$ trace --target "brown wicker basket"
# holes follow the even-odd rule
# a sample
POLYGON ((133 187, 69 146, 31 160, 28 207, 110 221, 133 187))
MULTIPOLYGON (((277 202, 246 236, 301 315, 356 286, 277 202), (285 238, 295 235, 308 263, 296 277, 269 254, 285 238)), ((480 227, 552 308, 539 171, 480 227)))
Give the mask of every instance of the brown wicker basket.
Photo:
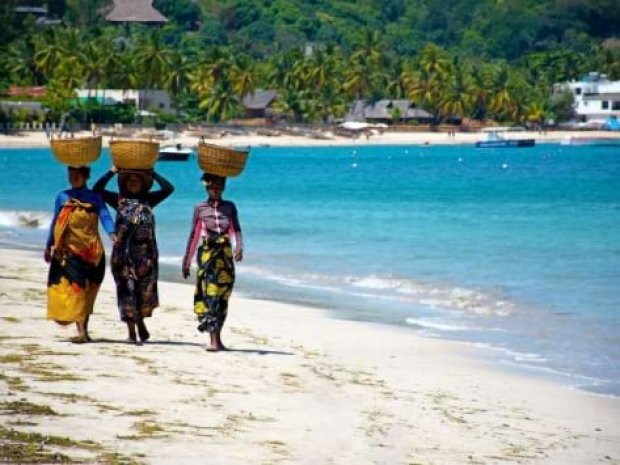
POLYGON ((120 169, 152 169, 157 160, 159 151, 159 143, 145 140, 120 139, 110 141, 110 155, 115 166, 120 169))
POLYGON ((54 138, 50 140, 51 149, 56 159, 60 162, 67 165, 76 167, 89 165, 98 159, 100 155, 102 146, 102 140, 101 136, 93 136, 95 137, 73 138, 54 138))
POLYGON ((249 154, 249 150, 236 150, 211 144, 200 142, 198 145, 198 163, 201 169, 205 172, 219 176, 226 177, 238 176, 243 171, 249 154))

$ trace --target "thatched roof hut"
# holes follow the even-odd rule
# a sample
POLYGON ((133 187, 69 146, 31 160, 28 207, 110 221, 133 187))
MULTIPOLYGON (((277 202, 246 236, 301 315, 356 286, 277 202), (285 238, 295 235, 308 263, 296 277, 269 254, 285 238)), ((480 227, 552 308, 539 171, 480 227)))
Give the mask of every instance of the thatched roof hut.
POLYGON ((152 6, 152 0, 114 0, 114 9, 107 15, 106 20, 115 23, 138 23, 161 24, 170 21, 152 6))

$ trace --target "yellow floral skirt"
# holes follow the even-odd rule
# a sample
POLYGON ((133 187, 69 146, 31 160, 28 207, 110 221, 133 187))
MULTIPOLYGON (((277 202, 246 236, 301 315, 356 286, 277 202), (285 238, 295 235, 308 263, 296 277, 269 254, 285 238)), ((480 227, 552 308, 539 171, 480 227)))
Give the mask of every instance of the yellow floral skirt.
POLYGON ((194 298, 194 310, 200 320, 199 331, 216 332, 222 328, 227 317, 228 301, 233 289, 235 278, 235 269, 231 245, 227 235, 219 235, 208 240, 204 240, 202 245, 198 248, 197 259, 198 265, 197 280, 194 298))

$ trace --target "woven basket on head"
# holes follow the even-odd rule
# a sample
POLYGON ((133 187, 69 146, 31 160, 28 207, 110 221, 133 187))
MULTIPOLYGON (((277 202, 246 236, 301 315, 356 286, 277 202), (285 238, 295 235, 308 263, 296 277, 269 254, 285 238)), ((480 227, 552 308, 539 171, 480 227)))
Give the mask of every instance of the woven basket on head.
POLYGON ((244 169, 247 159, 249 151, 236 150, 205 143, 201 141, 198 145, 198 163, 201 169, 205 172, 219 176, 226 177, 238 176, 244 169))
POLYGON ((51 148, 56 159, 60 162, 67 165, 76 167, 89 165, 98 159, 100 155, 102 146, 102 139, 100 135, 95 137, 75 138, 54 138, 50 140, 51 148))
POLYGON ((159 143, 145 140, 140 140, 125 139, 121 140, 114 140, 110 141, 110 155, 115 166, 120 169, 152 169, 158 157, 159 147, 159 143))

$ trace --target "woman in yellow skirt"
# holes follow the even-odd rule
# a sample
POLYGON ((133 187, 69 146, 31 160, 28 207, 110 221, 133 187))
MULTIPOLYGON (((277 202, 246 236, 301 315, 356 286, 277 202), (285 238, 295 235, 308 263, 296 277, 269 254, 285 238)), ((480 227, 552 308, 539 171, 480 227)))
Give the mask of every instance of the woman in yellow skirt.
POLYGON ((88 332, 88 323, 100 285, 103 280, 105 269, 104 249, 98 229, 99 220, 114 243, 116 239, 114 223, 100 195, 87 188, 86 182, 90 175, 90 167, 68 167, 68 177, 71 188, 60 193, 56 199, 54 212, 44 256, 46 262, 50 264, 48 279, 48 293, 47 318, 63 325, 76 323, 78 335, 70 340, 75 343, 91 342, 88 332))

